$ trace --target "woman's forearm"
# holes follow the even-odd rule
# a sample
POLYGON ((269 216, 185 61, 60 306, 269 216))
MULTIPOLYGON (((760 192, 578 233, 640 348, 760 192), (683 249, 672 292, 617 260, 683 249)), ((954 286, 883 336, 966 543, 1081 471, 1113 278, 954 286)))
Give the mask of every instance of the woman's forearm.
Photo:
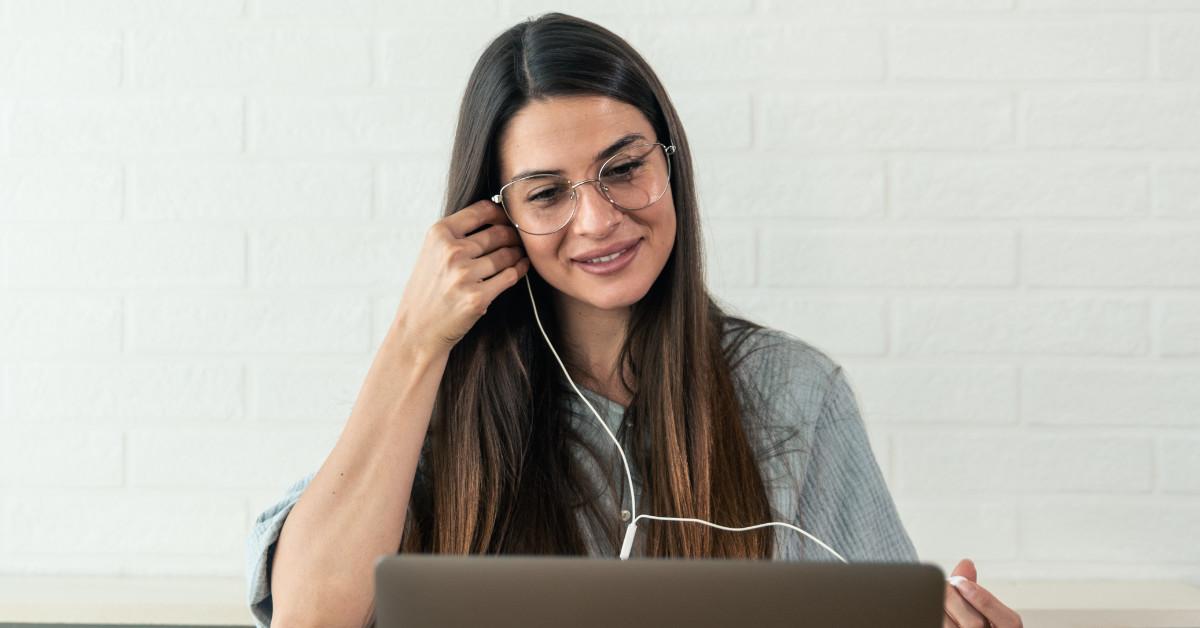
POLYGON ((407 507, 422 444, 427 431, 438 387, 446 366, 448 352, 423 350, 398 316, 377 352, 345 427, 332 450, 287 517, 275 551, 271 573, 274 625, 362 626, 374 595, 373 567, 378 555, 395 553, 399 545, 407 507))

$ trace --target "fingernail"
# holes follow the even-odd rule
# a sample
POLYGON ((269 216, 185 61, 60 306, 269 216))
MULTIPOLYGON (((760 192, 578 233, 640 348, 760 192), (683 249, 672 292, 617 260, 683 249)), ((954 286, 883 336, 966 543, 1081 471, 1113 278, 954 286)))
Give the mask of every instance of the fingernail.
POLYGON ((974 583, 962 576, 951 576, 948 580, 952 586, 953 586, 966 598, 971 599, 975 592, 974 583))

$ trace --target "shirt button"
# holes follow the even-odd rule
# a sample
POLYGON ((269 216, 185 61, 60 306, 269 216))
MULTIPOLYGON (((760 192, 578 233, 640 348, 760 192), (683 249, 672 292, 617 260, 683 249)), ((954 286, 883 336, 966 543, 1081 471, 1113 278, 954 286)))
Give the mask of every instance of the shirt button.
POLYGON ((621 518, 623 522, 628 522, 631 518, 631 514, 629 510, 622 510, 620 514, 621 514, 621 518))

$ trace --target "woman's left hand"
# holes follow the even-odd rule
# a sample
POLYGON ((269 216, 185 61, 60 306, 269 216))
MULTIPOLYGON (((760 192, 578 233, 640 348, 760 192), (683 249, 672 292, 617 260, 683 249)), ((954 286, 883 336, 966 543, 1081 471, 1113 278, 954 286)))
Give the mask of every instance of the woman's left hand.
POLYGON ((978 584, 975 566, 971 560, 965 559, 958 563, 951 575, 951 580, 957 584, 946 583, 945 608, 942 628, 1023 628, 1022 620, 1017 613, 1003 604, 990 592, 978 584))

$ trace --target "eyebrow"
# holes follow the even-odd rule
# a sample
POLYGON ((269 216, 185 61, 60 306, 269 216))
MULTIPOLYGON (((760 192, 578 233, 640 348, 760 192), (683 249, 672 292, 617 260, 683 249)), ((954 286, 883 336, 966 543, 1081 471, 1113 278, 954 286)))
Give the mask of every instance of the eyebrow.
MULTIPOLYGON (((645 140, 646 138, 641 133, 629 133, 617 140, 612 144, 598 153, 594 158, 594 162, 605 160, 613 155, 622 148, 638 139, 645 140)), ((566 172, 560 169, 552 170, 540 170, 532 169, 522 171, 513 176, 510 181, 533 175, 546 175, 550 174, 563 176, 566 172)))

